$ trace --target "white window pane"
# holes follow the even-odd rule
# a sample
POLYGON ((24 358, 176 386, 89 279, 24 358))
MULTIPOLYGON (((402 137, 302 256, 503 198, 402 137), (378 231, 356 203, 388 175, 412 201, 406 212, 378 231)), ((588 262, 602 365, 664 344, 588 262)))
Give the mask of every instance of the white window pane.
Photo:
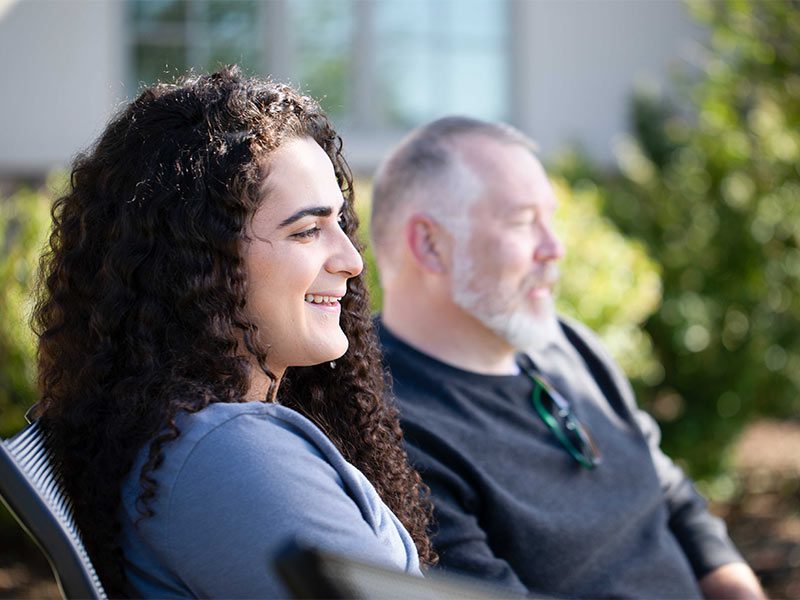
POLYGON ((507 7, 505 2, 497 0, 383 0, 376 4, 376 53, 378 97, 383 105, 379 113, 385 115, 387 125, 412 126, 446 114, 459 113, 492 120, 506 118, 508 101, 506 30, 507 7))

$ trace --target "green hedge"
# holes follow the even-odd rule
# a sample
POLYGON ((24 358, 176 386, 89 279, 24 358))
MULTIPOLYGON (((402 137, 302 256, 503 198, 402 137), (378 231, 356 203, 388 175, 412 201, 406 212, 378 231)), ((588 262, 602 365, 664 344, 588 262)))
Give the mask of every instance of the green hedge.
POLYGON ((0 316, 0 412, 0 436, 5 437, 18 430, 24 423, 24 414, 28 407, 35 402, 34 341, 29 322, 32 305, 32 292, 37 271, 38 258, 44 246, 50 221, 49 209, 52 202, 48 193, 21 190, 8 198, 0 198, 0 316))
POLYGON ((602 192, 604 210, 625 234, 641 241, 661 266, 664 300, 643 328, 652 341, 661 376, 639 382, 640 400, 661 419, 666 450, 686 461, 696 476, 708 477, 726 470, 728 448, 746 424, 759 416, 800 416, 800 108, 800 5, 796 2, 691 2, 697 18, 710 28, 709 47, 692 70, 677 78, 671 102, 655 96, 638 95, 632 106, 633 134, 616 147, 620 175, 610 177, 575 159, 563 169, 574 185, 596 185, 602 192))

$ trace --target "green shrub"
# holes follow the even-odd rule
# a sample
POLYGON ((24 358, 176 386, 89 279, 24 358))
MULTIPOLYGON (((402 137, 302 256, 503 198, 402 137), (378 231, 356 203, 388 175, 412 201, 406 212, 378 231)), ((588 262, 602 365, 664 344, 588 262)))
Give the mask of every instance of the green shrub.
MULTIPOLYGON (((32 306, 32 294, 39 256, 44 246, 50 220, 49 212, 51 200, 48 194, 23 189, 8 198, 0 198, 0 437, 8 437, 16 432, 25 424, 24 413, 36 401, 35 380, 35 354, 34 337, 29 325, 29 318, 32 306)), ((25 548, 30 548, 30 543, 2 504, 0 504, 0 537, 3 551, 14 557, 25 548)))
POLYGON ((644 404, 661 419, 666 449, 685 460, 696 476, 712 476, 725 468, 726 450, 747 422, 761 415, 789 416, 800 412, 800 150, 800 6, 795 2, 736 2, 691 2, 695 15, 710 27, 710 50, 699 61, 700 70, 678 82, 674 103, 639 95, 633 105, 634 134, 616 147, 621 177, 605 178, 580 165, 571 164, 571 181, 592 180, 602 189, 604 210, 625 233, 639 239, 660 263, 664 289, 663 302, 645 324, 664 376, 640 387, 644 404))
POLYGON ((32 307, 32 292, 38 266, 38 258, 45 244, 45 239, 49 228, 51 199, 49 194, 27 190, 21 190, 8 198, 0 198, 0 316, 0 412, 0 436, 7 437, 24 425, 24 413, 35 401, 35 358, 34 337, 28 322, 32 307))
POLYGON ((573 317, 586 324, 598 333, 628 376, 646 381, 658 380, 662 376, 660 364, 654 359, 651 340, 641 326, 661 303, 661 280, 657 264, 649 257, 643 244, 624 237, 614 223, 603 214, 603 199, 600 189, 585 181, 571 188, 564 180, 553 178, 560 205, 556 215, 558 232, 567 251, 561 262, 562 275, 558 295, 559 312, 573 317))

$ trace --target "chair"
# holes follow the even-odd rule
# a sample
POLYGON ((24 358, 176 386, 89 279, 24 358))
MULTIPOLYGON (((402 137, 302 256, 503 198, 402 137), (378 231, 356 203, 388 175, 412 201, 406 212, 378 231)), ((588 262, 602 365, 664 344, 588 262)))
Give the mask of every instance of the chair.
POLYGON ((475 600, 516 600, 524 597, 507 589, 472 578, 439 572, 428 573, 424 578, 370 564, 341 555, 293 543, 289 545, 276 562, 277 570, 293 597, 298 600, 318 598, 339 599, 366 599, 439 600, 461 598, 469 598, 475 600))
POLYGON ((11 513, 38 545, 48 560, 62 594, 66 598, 83 598, 106 599, 106 594, 82 542, 74 519, 70 502, 63 489, 59 474, 52 464, 45 434, 37 421, 27 427, 11 439, 0 441, 0 497, 11 513))

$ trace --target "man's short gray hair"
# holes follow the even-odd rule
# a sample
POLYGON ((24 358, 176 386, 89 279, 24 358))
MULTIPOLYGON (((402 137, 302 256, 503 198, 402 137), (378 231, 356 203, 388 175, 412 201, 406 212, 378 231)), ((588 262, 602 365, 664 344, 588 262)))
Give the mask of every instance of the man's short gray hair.
POLYGON ((402 225, 412 210, 423 210, 445 226, 458 228, 464 222, 470 203, 480 194, 482 182, 479 174, 474 173, 459 151, 459 143, 466 138, 485 138, 507 144, 524 146, 533 152, 537 150, 535 142, 508 124, 487 122, 467 117, 453 116, 439 119, 411 132, 382 163, 375 176, 372 197, 371 238, 382 276, 391 271, 395 252, 400 245, 398 237, 402 235, 402 225))

